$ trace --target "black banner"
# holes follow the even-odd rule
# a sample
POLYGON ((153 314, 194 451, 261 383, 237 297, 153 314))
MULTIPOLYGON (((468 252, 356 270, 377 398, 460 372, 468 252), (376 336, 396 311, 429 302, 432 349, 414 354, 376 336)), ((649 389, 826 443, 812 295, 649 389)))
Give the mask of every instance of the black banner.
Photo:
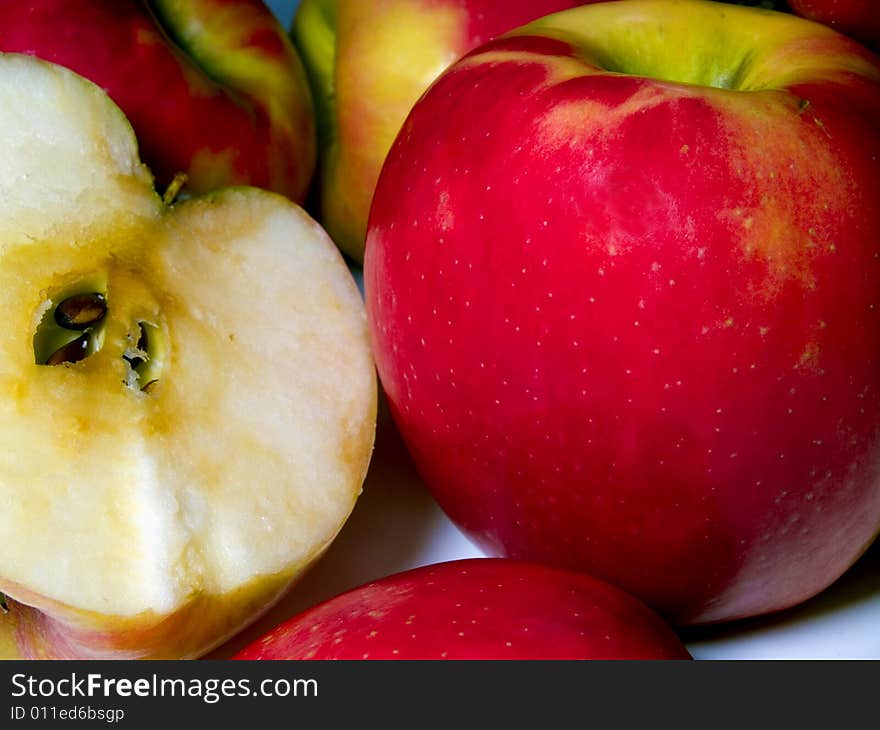
POLYGON ((877 662, 602 662, 73 662, 0 662, 0 724, 5 728, 45 726, 95 727, 99 726, 143 727, 161 722, 184 728, 188 722, 244 723, 266 725, 269 718, 284 720, 284 725, 336 727, 348 722, 395 727, 451 725, 499 727, 533 725, 537 728, 584 727, 656 726, 659 721, 698 726, 762 724, 776 715, 786 728, 803 719, 840 728, 873 716, 878 670, 877 662))

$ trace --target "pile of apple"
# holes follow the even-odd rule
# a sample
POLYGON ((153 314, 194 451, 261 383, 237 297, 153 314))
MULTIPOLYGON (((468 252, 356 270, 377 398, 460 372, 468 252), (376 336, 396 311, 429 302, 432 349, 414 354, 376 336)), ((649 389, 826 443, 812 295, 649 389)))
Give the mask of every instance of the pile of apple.
POLYGON ((880 530, 880 60, 866 45, 880 41, 871 3, 789 2, 794 14, 706 0, 531 1, 433 0, 301 0, 290 37, 261 0, 0 2, 0 301, 7 315, 0 353, 0 657, 197 657, 265 613, 329 546, 354 507, 371 457, 376 423, 376 369, 393 419, 422 478, 444 511, 490 558, 431 565, 364 585, 293 617, 242 652, 239 658, 689 658, 673 627, 727 621, 783 610, 822 592, 865 552, 880 530), (363 261, 364 298, 352 278, 363 261))

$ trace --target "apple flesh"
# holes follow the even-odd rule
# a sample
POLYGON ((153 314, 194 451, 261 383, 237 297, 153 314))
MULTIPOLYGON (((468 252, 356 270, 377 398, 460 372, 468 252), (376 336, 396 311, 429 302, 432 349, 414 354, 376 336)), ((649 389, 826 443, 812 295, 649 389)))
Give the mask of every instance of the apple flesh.
POLYGON ((593 5, 548 17, 477 50, 448 70, 415 106, 385 163, 373 204, 365 260, 365 286, 375 357, 392 414, 421 474, 448 515, 487 552, 578 568, 622 587, 679 624, 714 622, 770 612, 801 602, 828 586, 854 562, 880 531, 880 134, 880 69, 876 58, 854 40, 790 15, 716 3, 633 0, 593 5))
POLYGON ((387 577, 335 597, 284 622, 238 654, 235 659, 280 660, 405 660, 691 659, 689 653, 671 628, 640 602, 616 588, 580 573, 510 560, 477 558, 430 565, 387 577))
POLYGON ((880 8, 875 0, 788 0, 788 4, 795 13, 803 17, 826 24, 871 46, 876 50, 880 48, 880 8))
POLYGON ((163 187, 180 171, 188 176, 187 191, 197 194, 225 186, 242 184, 268 188, 302 203, 314 172, 316 150, 313 108, 307 82, 299 57, 281 25, 261 0, 193 0, 183 3, 170 0, 25 0, 0 0, 0 51, 27 53, 67 67, 99 84, 126 113, 135 130, 143 157, 163 187))
POLYGON ((375 185, 388 150, 413 104, 447 66, 475 47, 504 32, 549 13, 584 4, 584 0, 436 0, 302 0, 294 17, 293 36, 310 77, 317 112, 319 136, 319 219, 343 251, 358 262, 362 261, 368 214, 375 185))
POLYGON ((352 277, 328 235, 297 206, 277 194, 242 186, 172 204, 157 197, 149 171, 138 159, 135 137, 123 114, 98 87, 66 69, 26 56, 0 53, 0 129, 4 140, 0 186, 0 301, 5 323, 0 339, 0 583, 9 611, 0 616, 0 655, 33 658, 184 658, 200 655, 260 615, 330 544, 355 504, 369 460, 374 435, 376 390, 363 304, 352 277), (84 349, 67 350, 69 342, 85 337, 84 349))

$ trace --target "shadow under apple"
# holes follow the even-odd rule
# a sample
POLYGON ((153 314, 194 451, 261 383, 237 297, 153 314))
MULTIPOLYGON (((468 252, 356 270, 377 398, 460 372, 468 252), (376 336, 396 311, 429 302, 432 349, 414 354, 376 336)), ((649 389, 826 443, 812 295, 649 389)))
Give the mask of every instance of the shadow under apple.
POLYGON ((683 629, 679 633, 696 659, 872 659, 880 655, 880 641, 876 629, 876 617, 880 611, 880 539, 867 550, 856 564, 827 589, 808 601, 789 609, 765 616, 728 623, 683 629))

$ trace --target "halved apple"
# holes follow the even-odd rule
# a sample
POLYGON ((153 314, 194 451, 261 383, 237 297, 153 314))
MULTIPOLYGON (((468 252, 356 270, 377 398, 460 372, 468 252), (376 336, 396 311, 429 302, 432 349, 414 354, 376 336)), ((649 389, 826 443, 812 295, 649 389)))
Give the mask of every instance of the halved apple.
POLYGON ((139 161, 135 137, 123 114, 99 88, 68 70, 29 57, 0 54, 0 312, 0 594, 0 657, 194 657, 208 650, 266 610, 331 542, 355 504, 370 459, 375 429, 376 387, 362 300, 343 260, 323 230, 299 208, 276 194, 250 188, 231 189, 175 203, 157 197, 149 170, 139 161))

